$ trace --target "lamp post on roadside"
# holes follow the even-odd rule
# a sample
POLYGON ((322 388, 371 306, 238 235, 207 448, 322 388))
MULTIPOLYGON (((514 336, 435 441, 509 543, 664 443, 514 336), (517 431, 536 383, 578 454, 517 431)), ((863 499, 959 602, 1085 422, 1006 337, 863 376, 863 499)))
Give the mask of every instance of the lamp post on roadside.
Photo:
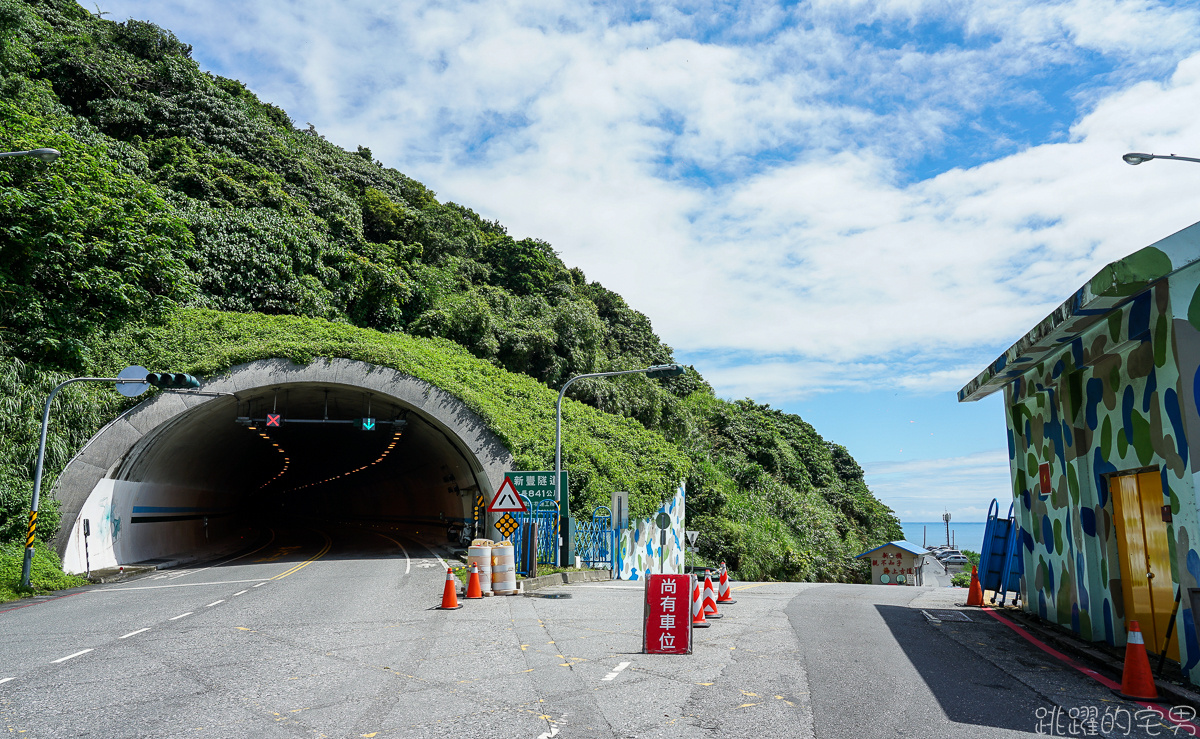
POLYGON ((127 397, 135 397, 142 394, 152 385, 164 389, 175 389, 198 388, 201 383, 192 375, 168 373, 149 373, 144 367, 132 366, 127 368, 114 378, 80 377, 69 379, 59 384, 51 391, 44 408, 37 459, 35 468, 34 485, 20 585, 25 589, 30 589, 31 566, 40 498, 40 491, 49 418, 52 401, 59 392, 68 385, 79 382, 110 382, 115 384, 118 391, 127 397))
POLYGON ((49 163, 54 161, 61 155, 59 151, 51 148, 41 148, 37 149, 24 151, 0 152, 0 158, 9 157, 18 157, 27 156, 37 158, 44 162, 49 163))
MULTIPOLYGON (((687 371, 685 366, 674 363, 633 370, 592 373, 572 377, 561 387, 556 406, 556 430, 554 474, 555 482, 555 496, 563 512, 569 520, 569 500, 564 500, 561 487, 562 480, 561 445, 561 409, 566 390, 574 381, 582 379, 637 374, 644 374, 652 378, 657 378, 681 375, 687 371)), ((558 552, 561 556, 561 547, 558 552)))
POLYGON ((1137 165, 1155 159, 1167 159, 1185 161, 1200 163, 1200 158, 1177 156, 1173 154, 1169 155, 1160 155, 1133 152, 1123 155, 1122 159, 1128 164, 1133 165, 1137 165))

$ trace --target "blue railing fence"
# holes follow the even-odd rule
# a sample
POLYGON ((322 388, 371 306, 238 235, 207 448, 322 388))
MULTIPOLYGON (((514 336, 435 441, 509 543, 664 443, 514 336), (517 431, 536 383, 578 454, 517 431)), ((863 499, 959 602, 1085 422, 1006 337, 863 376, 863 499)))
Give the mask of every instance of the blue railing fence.
POLYGON ((613 568, 613 553, 615 549, 615 533, 611 528, 612 512, 607 506, 600 505, 593 509, 590 522, 577 521, 575 525, 575 553, 588 568, 613 568))

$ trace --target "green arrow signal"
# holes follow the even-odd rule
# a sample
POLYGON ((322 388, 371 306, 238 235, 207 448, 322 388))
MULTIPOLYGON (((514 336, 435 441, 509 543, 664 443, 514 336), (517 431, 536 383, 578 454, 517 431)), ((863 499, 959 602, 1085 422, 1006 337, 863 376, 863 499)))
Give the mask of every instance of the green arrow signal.
POLYGON ((367 431, 374 430, 376 422, 374 418, 363 418, 361 427, 363 431, 367 431))

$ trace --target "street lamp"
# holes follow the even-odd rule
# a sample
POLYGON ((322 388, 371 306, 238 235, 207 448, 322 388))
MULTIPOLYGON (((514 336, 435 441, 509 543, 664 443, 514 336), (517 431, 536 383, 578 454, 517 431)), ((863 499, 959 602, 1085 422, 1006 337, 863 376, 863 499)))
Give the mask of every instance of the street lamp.
POLYGON ((31 586, 30 577, 38 513, 44 457, 50 410, 53 399, 67 385, 78 382, 113 382, 118 392, 127 397, 135 397, 146 391, 151 385, 164 389, 178 389, 199 388, 200 382, 190 375, 169 373, 149 373, 144 367, 132 366, 122 371, 116 378, 74 377, 61 383, 52 390, 44 408, 38 452, 35 470, 34 485, 20 586, 28 590, 31 586))
POLYGON ((1123 155, 1122 159, 1127 163, 1131 165, 1138 165, 1144 162, 1154 159, 1168 159, 1200 163, 1200 158, 1195 158, 1172 155, 1160 155, 1132 152, 1123 155))
POLYGON ((687 372, 686 367, 678 364, 664 364, 641 369, 585 374, 572 377, 561 387, 556 406, 556 427, 555 466, 554 470, 556 498, 561 505, 565 505, 569 517, 569 501, 563 501, 561 486, 561 405, 567 389, 573 382, 581 379, 636 374, 645 374, 649 377, 656 378, 681 375, 687 372))
POLYGON ((9 157, 13 157, 28 156, 40 159, 44 162, 49 163, 54 161, 61 155, 59 151, 51 148, 41 148, 37 149, 25 151, 0 152, 0 158, 9 157))

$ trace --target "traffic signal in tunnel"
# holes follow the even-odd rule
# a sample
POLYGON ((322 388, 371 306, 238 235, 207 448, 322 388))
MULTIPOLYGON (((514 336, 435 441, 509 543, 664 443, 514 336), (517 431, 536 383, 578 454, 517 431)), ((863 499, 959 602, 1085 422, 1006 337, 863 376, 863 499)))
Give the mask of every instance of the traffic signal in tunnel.
POLYGON ((191 389, 200 387, 200 383, 198 379, 191 375, 180 373, 148 373, 144 381, 148 384, 161 389, 191 389))

